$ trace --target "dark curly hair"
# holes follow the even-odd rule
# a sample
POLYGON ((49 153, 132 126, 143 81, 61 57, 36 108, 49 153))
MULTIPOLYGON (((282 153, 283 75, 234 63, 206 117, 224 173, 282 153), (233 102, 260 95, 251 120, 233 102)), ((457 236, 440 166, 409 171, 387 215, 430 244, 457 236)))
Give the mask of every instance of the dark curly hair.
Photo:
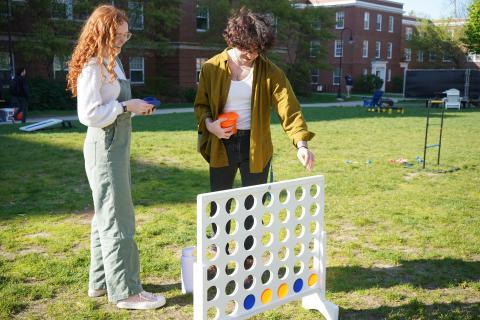
POLYGON ((255 52, 261 54, 266 52, 274 45, 275 39, 275 34, 272 28, 272 23, 271 18, 267 15, 262 15, 242 7, 241 9, 233 13, 229 19, 226 28, 223 33, 223 36, 229 48, 238 47, 236 48, 250 52, 255 52))

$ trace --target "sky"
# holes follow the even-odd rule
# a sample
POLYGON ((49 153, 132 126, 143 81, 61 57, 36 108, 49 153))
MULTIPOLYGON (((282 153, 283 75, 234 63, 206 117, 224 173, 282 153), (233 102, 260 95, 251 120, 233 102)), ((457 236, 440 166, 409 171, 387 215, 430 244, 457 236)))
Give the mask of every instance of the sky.
POLYGON ((433 19, 444 18, 449 15, 452 11, 447 4, 451 1, 445 0, 395 0, 395 1, 404 3, 404 10, 407 15, 412 10, 415 12, 417 16, 424 17, 428 17, 433 19))

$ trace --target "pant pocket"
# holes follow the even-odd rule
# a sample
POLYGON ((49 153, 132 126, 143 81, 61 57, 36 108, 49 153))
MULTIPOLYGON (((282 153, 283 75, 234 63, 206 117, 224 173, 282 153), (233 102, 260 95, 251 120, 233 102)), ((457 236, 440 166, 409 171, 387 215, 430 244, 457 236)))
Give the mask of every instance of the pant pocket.
POLYGON ((104 142, 105 148, 106 150, 110 150, 115 141, 116 134, 116 130, 117 124, 115 121, 114 123, 104 128, 103 127, 104 133, 104 142))

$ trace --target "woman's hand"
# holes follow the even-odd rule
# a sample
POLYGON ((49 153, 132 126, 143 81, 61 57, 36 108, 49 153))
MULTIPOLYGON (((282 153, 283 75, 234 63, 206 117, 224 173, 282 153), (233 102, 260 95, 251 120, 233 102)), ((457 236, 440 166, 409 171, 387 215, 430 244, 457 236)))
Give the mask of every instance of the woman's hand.
POLYGON ((127 109, 127 111, 132 112, 138 115, 150 115, 155 111, 155 107, 153 105, 149 104, 143 100, 139 99, 132 99, 125 102, 127 109))
POLYGON ((232 130, 233 126, 224 128, 222 128, 220 124, 221 124, 222 120, 217 118, 216 122, 209 118, 208 117, 205 121, 206 127, 208 131, 216 136, 220 139, 229 139, 232 134, 232 130))
POLYGON ((313 168, 314 164, 314 154, 308 149, 306 145, 298 145, 297 153, 297 157, 303 166, 305 166, 310 172, 313 168))

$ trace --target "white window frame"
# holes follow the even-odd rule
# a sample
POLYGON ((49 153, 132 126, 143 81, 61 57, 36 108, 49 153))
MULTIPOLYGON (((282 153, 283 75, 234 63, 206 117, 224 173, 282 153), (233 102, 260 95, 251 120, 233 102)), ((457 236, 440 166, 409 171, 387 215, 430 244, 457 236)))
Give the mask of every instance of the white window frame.
POLYGON ((320 41, 318 40, 314 40, 310 41, 310 57, 313 58, 317 57, 317 53, 318 55, 320 52, 320 41))
POLYGON ((364 11, 364 30, 369 30, 370 28, 370 12, 366 11, 365 13, 364 11))
POLYGON ((315 68, 310 70, 310 75, 311 85, 318 85, 320 82, 320 70, 319 68, 315 68), (316 78, 316 82, 314 82, 314 78, 316 78))
POLYGON ((411 48, 404 48, 404 55, 405 61, 411 61, 412 52, 411 48))
POLYGON ((338 58, 339 57, 343 57, 343 41, 341 40, 335 40, 334 45, 334 57, 338 58))
POLYGON ((388 69, 387 72, 387 82, 391 82, 391 77, 392 73, 391 69, 388 69))
POLYGON ((197 6, 196 9, 195 22, 196 20, 196 31, 199 32, 204 32, 208 31, 210 27, 209 8, 205 6, 197 6), (200 28, 198 28, 198 19, 200 18, 206 18, 206 29, 200 28), (204 13, 200 14, 199 11, 201 9, 207 10, 206 11, 206 17, 202 14, 204 13))
POLYGON ((56 78, 56 72, 60 71, 64 71, 68 72, 68 61, 69 61, 71 57, 69 56, 65 57, 61 57, 56 55, 54 55, 53 64, 53 76, 55 80, 56 78))
POLYGON ((0 51, 0 71, 9 71, 10 69, 10 56, 9 52, 4 52, 0 51))
POLYGON ((393 33, 394 31, 394 18, 393 16, 389 16, 389 22, 388 31, 389 33, 393 33))
POLYGON ((362 73, 364 76, 368 75, 368 69, 366 68, 364 68, 362 73))
POLYGON ((133 1, 128 1, 128 9, 129 15, 128 13, 130 23, 129 24, 131 30, 144 30, 144 6, 143 2, 133 1), (140 14, 139 20, 137 22, 137 19, 133 19, 133 17, 130 13, 138 14, 136 13, 140 14), (138 22, 138 25, 134 24, 138 22), (135 11, 138 10, 138 12, 135 11))
POLYGON ((364 40, 362 46, 362 57, 364 58, 368 58, 369 41, 368 40, 364 40))
POLYGON ((435 52, 431 51, 429 51, 429 62, 434 62, 437 58, 437 56, 435 52))
POLYGON ((335 69, 332 73, 332 84, 335 85, 340 85, 340 68, 335 68, 335 69), (338 80, 338 82, 335 81, 338 80))
POLYGON ((442 62, 449 63, 447 62, 452 62, 452 59, 446 57, 446 53, 444 52, 442 56, 442 62))
POLYGON ((393 51, 393 44, 392 42, 388 42, 387 45, 387 59, 392 59, 393 51))
POLYGON ((337 11, 336 13, 336 17, 335 22, 336 20, 335 28, 338 29, 344 29, 345 25, 345 15, 344 11, 337 11), (341 25, 339 24, 341 21, 341 25))
POLYGON ((380 41, 376 41, 375 48, 375 58, 379 59, 380 57, 381 59, 381 43, 380 41))
POLYGON ((129 57, 129 70, 130 80, 132 84, 144 84, 145 82, 145 64, 144 57, 142 56, 131 56, 133 57, 129 57), (141 71, 142 73, 142 80, 140 81, 133 81, 132 78, 132 71, 141 71), (135 59, 141 59, 142 68, 138 68, 132 67, 132 60, 134 60, 135 59))
POLYGON ((405 40, 411 40, 413 35, 413 28, 411 27, 406 27, 405 32, 405 40))
POLYGON ((376 23, 376 31, 382 31, 382 14, 377 14, 376 23))
POLYGON ((196 79, 197 85, 198 85, 200 77, 200 73, 203 65, 208 59, 208 58, 199 57, 201 58, 195 58, 196 66, 196 79))
POLYGON ((424 60, 424 51, 422 50, 418 50, 417 55, 417 61, 419 62, 423 62, 424 60))

